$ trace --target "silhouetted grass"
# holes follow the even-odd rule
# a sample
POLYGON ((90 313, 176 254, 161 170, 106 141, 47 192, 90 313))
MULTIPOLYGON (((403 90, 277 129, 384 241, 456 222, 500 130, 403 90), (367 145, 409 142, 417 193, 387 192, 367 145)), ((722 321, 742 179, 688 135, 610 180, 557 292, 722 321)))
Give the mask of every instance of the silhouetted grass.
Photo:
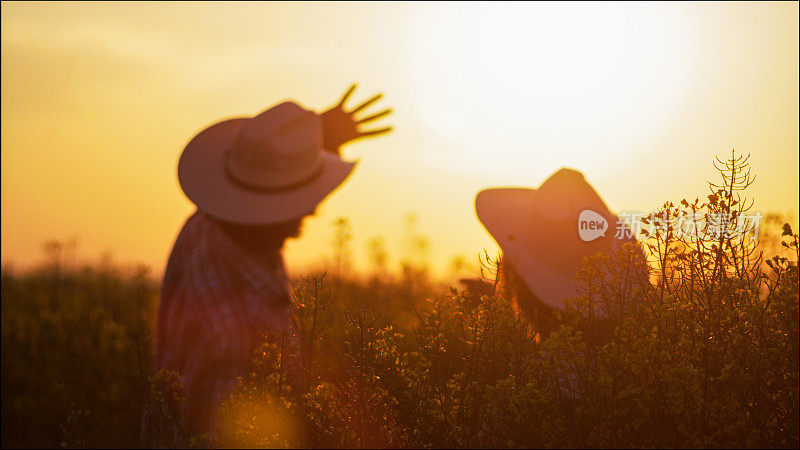
MULTIPOLYGON (((642 238, 642 247, 651 258, 650 283, 630 278, 641 261, 634 257, 636 249, 587 259, 579 276, 583 294, 569 301, 557 327, 548 333, 520 314, 508 289, 479 297, 434 283, 420 266, 407 262, 400 274, 349 275, 346 222, 339 222, 335 233, 338 259, 329 273, 309 274, 292 282, 304 357, 288 378, 281 343, 266 343, 254 356, 253 369, 242 377, 238 391, 222 404, 220 432, 210 444, 255 447, 729 447, 798 447, 798 237, 787 224, 760 242, 734 236, 697 240, 676 237, 669 228, 642 238), (769 260, 761 254, 764 245, 769 246, 769 260)), ((59 245, 49 245, 50 262, 37 270, 20 273, 4 267, 2 274, 2 446, 55 447, 137 446, 144 401, 168 422, 181 399, 180 387, 169 372, 150 376, 151 328, 158 288, 143 269, 122 269, 109 264, 100 267, 64 268, 59 245)), ((747 205, 743 198, 742 161, 732 156, 734 176, 723 180, 704 200, 665 203, 660 212, 671 218, 685 212, 743 214, 747 205)), ((163 441, 176 446, 204 445, 208 440, 178 426, 182 431, 163 441)), ((495 261, 488 266, 502 273, 502 263, 495 261)))
POLYGON ((141 405, 145 396, 152 352, 150 324, 157 299, 157 285, 149 278, 145 268, 125 270, 114 266, 73 268, 67 269, 54 260, 40 268, 26 273, 17 273, 5 266, 2 271, 2 441, 4 447, 36 447, 129 446, 138 442, 141 405))

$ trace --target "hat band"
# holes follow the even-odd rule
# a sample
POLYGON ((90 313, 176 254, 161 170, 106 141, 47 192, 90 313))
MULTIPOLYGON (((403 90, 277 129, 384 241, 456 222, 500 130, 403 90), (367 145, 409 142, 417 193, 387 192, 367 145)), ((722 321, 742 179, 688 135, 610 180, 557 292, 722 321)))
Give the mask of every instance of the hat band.
MULTIPOLYGON (((320 157, 318 166, 308 174, 297 180, 278 185, 272 185, 250 182, 232 171, 230 164, 225 164, 226 168, 226 174, 233 182, 246 189, 262 192, 280 192, 295 189, 310 183, 322 174, 324 167, 324 162, 320 157)), ((231 151, 229 149, 227 153, 231 151)))

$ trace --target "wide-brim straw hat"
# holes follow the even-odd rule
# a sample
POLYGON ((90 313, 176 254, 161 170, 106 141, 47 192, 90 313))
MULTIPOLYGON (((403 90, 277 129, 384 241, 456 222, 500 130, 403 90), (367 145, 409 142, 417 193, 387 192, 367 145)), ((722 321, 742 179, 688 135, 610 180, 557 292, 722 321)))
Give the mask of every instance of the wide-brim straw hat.
POLYGON ((618 220, 580 172, 564 168, 550 176, 538 189, 522 188, 494 188, 481 191, 476 198, 476 211, 480 220, 501 248, 506 262, 511 264, 530 290, 547 305, 564 310, 564 301, 578 296, 578 282, 574 277, 583 266, 584 258, 602 252, 609 255, 618 250, 623 243, 635 241, 625 233, 617 234, 618 220), (606 232, 601 236, 589 231, 591 241, 582 239, 579 230, 579 220, 582 212, 588 210, 594 213, 584 213, 584 218, 593 218, 599 222, 598 214, 606 221, 606 232))
POLYGON ((344 181, 354 168, 355 163, 342 160, 339 156, 323 149, 322 123, 319 115, 292 102, 284 102, 254 117, 235 118, 216 123, 197 134, 185 147, 178 164, 178 178, 183 191, 199 210, 226 222, 257 225, 290 221, 311 213, 322 200, 344 181))

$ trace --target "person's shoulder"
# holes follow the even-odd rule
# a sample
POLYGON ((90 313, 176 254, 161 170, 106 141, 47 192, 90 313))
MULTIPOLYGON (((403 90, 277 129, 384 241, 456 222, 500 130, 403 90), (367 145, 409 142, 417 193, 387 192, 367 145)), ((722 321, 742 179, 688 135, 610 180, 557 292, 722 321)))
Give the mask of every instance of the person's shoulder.
POLYGON ((195 210, 184 222, 171 249, 165 269, 164 278, 164 286, 167 287, 179 277, 186 262, 191 256, 192 251, 198 247, 195 244, 203 233, 204 222, 208 220, 202 212, 195 210))

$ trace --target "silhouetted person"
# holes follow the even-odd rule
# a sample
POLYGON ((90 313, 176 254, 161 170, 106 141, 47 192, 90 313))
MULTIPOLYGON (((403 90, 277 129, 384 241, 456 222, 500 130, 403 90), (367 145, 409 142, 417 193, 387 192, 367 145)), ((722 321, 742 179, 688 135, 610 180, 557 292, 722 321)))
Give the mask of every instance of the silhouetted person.
POLYGON ((584 258, 602 252, 610 256, 625 243, 634 241, 627 231, 627 227, 619 221, 580 172, 564 168, 551 175, 538 189, 520 188, 494 188, 481 191, 476 198, 476 210, 478 217, 503 251, 501 274, 498 285, 510 295, 520 309, 536 326, 544 336, 558 324, 560 312, 565 308, 565 300, 577 297, 580 293, 575 275, 583 266, 584 258))
POLYGON ((206 128, 191 140, 182 153, 178 168, 179 181, 186 195, 198 209, 185 223, 174 245, 165 272, 156 333, 155 368, 178 371, 186 396, 184 415, 195 432, 213 432, 217 406, 235 387, 237 377, 245 374, 255 349, 263 342, 265 333, 296 357, 298 348, 281 248, 287 238, 299 236, 302 218, 313 213, 318 203, 344 181, 356 164, 342 160, 339 154, 340 146, 354 139, 388 133, 391 127, 362 132, 360 125, 385 116, 392 111, 386 110, 357 121, 354 115, 382 97, 377 95, 351 111, 344 111, 344 104, 354 89, 354 84, 337 105, 319 115, 292 102, 281 103, 256 116, 226 120, 206 128))

